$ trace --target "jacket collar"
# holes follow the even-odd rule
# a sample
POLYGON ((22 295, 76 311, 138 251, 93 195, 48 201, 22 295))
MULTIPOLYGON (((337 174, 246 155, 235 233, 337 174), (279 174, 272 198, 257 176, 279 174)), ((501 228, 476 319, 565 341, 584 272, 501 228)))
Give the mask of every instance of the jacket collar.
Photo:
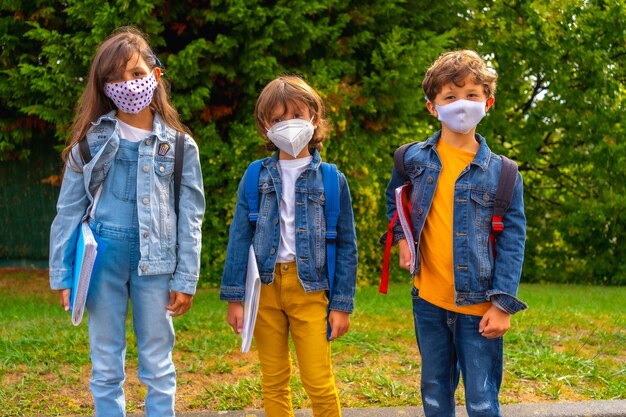
MULTIPOLYGON (((484 137, 477 133, 475 133, 475 139, 480 145, 478 150, 474 158, 471 163, 472 164, 480 167, 483 171, 487 170, 490 160, 491 156, 491 152, 488 146, 484 137)), ((432 149, 436 144, 440 138, 441 132, 442 131, 438 131, 426 141, 423 145, 424 148, 428 147, 432 149)))
MULTIPOLYGON (((314 170, 318 169, 322 161, 319 153, 317 149, 313 149, 312 155, 312 159, 310 163, 307 168, 309 170, 314 170)), ((263 165, 269 168, 277 165, 279 156, 279 151, 276 151, 272 156, 266 159, 263 163, 263 165)))
MULTIPOLYGON (((172 142, 171 138, 175 137, 175 132, 169 127, 164 123, 160 115, 155 112, 154 115, 152 134, 156 136, 159 141, 165 141, 172 142)), ((113 123, 117 127, 116 110, 113 110, 101 116, 94 122, 92 122, 92 126, 96 126, 104 122, 108 122, 113 123)))

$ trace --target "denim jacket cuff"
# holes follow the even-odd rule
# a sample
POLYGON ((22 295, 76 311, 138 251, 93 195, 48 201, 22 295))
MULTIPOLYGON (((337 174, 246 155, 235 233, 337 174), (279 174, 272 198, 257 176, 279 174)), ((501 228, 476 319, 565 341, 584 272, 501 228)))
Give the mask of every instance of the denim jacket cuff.
MULTIPOLYGON (((402 240, 406 238, 404 234, 401 230, 397 232, 394 228, 393 240, 392 241, 392 245, 396 245, 398 241, 402 240)), ((388 233, 388 231, 387 231, 379 238, 379 242, 382 246, 386 245, 386 241, 388 233)))
POLYGON ((224 301, 233 302, 243 302, 245 297, 245 287, 222 286, 220 289, 220 300, 224 301))
POLYGON ((354 302, 352 298, 347 298, 333 297, 330 303, 330 310, 346 312, 347 313, 352 313, 354 308, 354 302))
POLYGON ((50 282, 50 286, 52 290, 68 289, 72 287, 72 271, 67 269, 50 269, 49 274, 50 282))
POLYGON ((192 295, 194 295, 196 291, 197 281, 198 283, 198 277, 191 275, 179 273, 178 272, 174 274, 173 279, 171 286, 171 290, 174 291, 192 295))
POLYGON ((492 290, 487 292, 487 298, 497 307, 507 313, 511 315, 528 308, 528 305, 517 298, 509 294, 507 294, 501 291, 492 290))

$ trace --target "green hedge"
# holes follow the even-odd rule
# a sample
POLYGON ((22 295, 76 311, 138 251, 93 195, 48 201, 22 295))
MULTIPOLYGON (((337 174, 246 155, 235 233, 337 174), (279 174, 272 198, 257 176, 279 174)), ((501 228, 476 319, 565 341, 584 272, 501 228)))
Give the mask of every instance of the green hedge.
POLYGON ((207 200, 202 260, 204 283, 219 283, 238 182, 249 161, 267 155, 253 125, 253 105, 261 88, 278 74, 298 73, 320 91, 328 106, 333 129, 322 155, 339 166, 349 179, 356 217, 360 259, 360 282, 377 281, 383 251, 376 241, 386 226, 383 193, 390 174, 393 150, 404 142, 422 140, 437 130, 437 122, 425 112, 421 81, 426 68, 442 51, 466 46, 480 51, 500 75, 495 107, 479 128, 496 152, 505 152, 518 161, 524 174, 529 228, 525 281, 589 282, 609 284, 626 284, 625 266, 617 261, 626 255, 624 240, 624 148, 621 106, 625 91, 623 66, 625 14, 621 3, 601 6, 581 2, 539 4, 521 1, 504 2, 384 0, 378 1, 265 1, 243 0, 201 2, 189 1, 5 1, 0 6, 0 160, 27 159, 35 142, 54 134, 60 150, 91 58, 98 43, 118 26, 132 24, 145 31, 165 68, 165 75, 172 83, 171 98, 200 145, 207 200))

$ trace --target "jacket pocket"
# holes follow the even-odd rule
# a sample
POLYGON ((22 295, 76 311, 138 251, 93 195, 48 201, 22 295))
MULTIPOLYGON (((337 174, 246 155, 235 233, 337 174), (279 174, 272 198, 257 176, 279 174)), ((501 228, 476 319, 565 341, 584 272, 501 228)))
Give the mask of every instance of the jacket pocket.
POLYGON ((491 219, 493 215, 493 209, 495 202, 495 192, 483 190, 471 190, 472 209, 474 213, 475 224, 478 229, 491 229, 491 219))

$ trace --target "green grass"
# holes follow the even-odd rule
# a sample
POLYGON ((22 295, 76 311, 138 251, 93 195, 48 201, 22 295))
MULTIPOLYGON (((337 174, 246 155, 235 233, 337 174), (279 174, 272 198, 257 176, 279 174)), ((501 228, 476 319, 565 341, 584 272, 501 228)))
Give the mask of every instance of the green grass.
MULTIPOLYGON (((512 327, 505 339, 505 376, 501 394, 502 403, 626 399, 626 288, 553 285, 522 285, 519 296, 530 305, 530 309, 512 317, 512 327)), ((25 272, 2 270, 0 274, 0 402, 0 416, 65 415, 88 415, 93 412, 89 387, 90 366, 86 321, 78 327, 71 326, 68 315, 59 308, 55 294, 48 289, 45 272, 25 272)), ((392 285, 387 296, 379 295, 374 287, 365 287, 358 291, 351 332, 333 344, 333 360, 338 389, 343 407, 399 406, 420 404, 419 382, 420 362, 413 329, 409 283, 402 285, 392 285)), ((217 290, 202 289, 195 298, 193 309, 185 316, 175 320, 177 343, 174 354, 178 373, 177 410, 182 411, 250 409, 261 408, 260 370, 254 345, 250 354, 239 353, 239 339, 225 323, 226 304, 219 301, 217 290)), ((142 410, 145 387, 137 381, 137 354, 130 326, 127 359, 127 403, 129 412, 142 410)), ((295 408, 310 407, 300 382, 296 365, 292 382, 295 408)), ((461 388, 457 395, 459 405, 464 402, 461 388)))

